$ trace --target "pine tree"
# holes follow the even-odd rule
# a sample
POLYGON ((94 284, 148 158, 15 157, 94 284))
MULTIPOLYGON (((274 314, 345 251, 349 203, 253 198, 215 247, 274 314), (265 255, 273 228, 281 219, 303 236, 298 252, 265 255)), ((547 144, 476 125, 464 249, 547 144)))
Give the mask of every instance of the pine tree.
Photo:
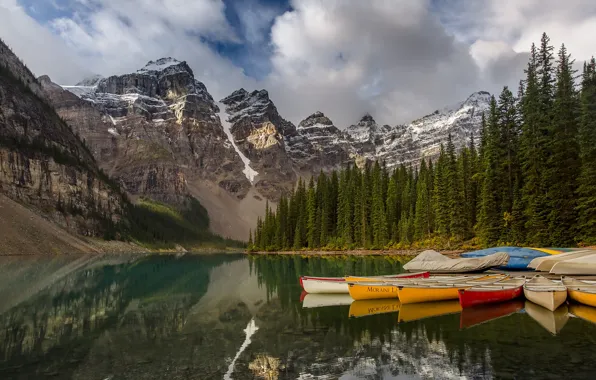
POLYGON ((500 161, 500 167, 499 172, 502 176, 502 180, 501 213, 511 213, 513 206, 513 197, 514 185, 518 176, 518 139, 520 132, 517 117, 517 111, 515 99, 506 85, 499 98, 498 107, 498 121, 500 134, 499 143, 500 147, 498 161, 500 161))
POLYGON ((311 177, 308 187, 307 200, 307 216, 306 233, 307 237, 308 247, 312 249, 316 248, 318 245, 318 236, 317 213, 317 209, 316 194, 313 177, 311 177))
POLYGON ((373 235, 373 245, 378 248, 382 248, 387 242, 387 222, 385 212, 385 200, 383 197, 383 177, 379 163, 377 161, 372 172, 372 197, 371 212, 373 235))
POLYGON ((435 212, 435 221, 437 234, 445 235, 450 232, 450 216, 448 200, 447 165, 447 157, 443 145, 441 145, 440 153, 435 170, 434 183, 433 201, 435 212))
POLYGON ((414 228, 415 232, 414 238, 418 240, 428 238, 431 232, 430 227, 429 204, 430 202, 428 190, 428 176, 425 159, 422 159, 418 178, 416 193, 417 192, 415 212, 414 228))
POLYGON ((397 210, 398 196, 398 189, 396 176, 392 175, 389 180, 388 188, 387 192, 386 203, 387 225, 389 226, 389 237, 393 243, 397 242, 396 237, 398 233, 396 232, 398 220, 397 210))
POLYGON ((448 135, 446 177, 448 199, 447 201, 449 220, 449 229, 453 237, 458 239, 462 239, 467 235, 466 226, 465 214, 463 206, 464 202, 463 190, 457 163, 454 143, 453 143, 451 134, 448 135))
MULTIPOLYGON (((550 114, 550 109, 545 109, 544 103, 548 103, 548 99, 543 101, 544 94, 548 94, 549 80, 548 69, 544 86, 546 90, 542 90, 542 84, 540 80, 538 67, 539 61, 535 45, 532 45, 528 67, 526 71, 527 76, 524 97, 521 104, 523 116, 522 133, 520 140, 520 155, 522 166, 522 176, 524 180, 522 191, 522 200, 525 206, 527 242, 531 244, 542 245, 548 240, 547 231, 547 222, 548 212, 545 185, 543 181, 544 164, 548 158, 545 150, 545 139, 546 133, 543 127, 546 118, 542 113, 550 114)), ((548 54, 545 54, 544 60, 548 61, 548 54)), ((547 62, 544 67, 550 67, 547 62)))
POLYGON ((553 111, 553 120, 550 130, 550 151, 545 172, 545 180, 549 184, 547 194, 550 212, 548 216, 548 233, 551 244, 559 246, 569 246, 574 244, 575 228, 577 222, 576 199, 573 195, 577 188, 577 179, 580 173, 579 148, 577 141, 579 109, 579 99, 574 83, 574 76, 575 70, 572 69, 573 60, 571 60, 563 44, 558 54, 557 78, 553 111))
POLYGON ((253 229, 249 229, 249 236, 247 245, 247 249, 250 251, 254 249, 253 245, 252 230, 253 229))
POLYGON ((470 137, 470 142, 468 147, 469 157, 469 173, 467 174, 469 185, 468 196, 466 201, 467 207, 467 215, 469 230, 472 231, 476 224, 477 211, 480 185, 478 176, 479 166, 479 160, 474 135, 473 133, 470 137))
POLYGON ((495 99, 491 97, 488 125, 485 132, 485 138, 483 152, 483 166, 484 172, 480 205, 479 222, 479 235, 485 245, 493 245, 497 243, 501 234, 501 221, 499 209, 499 180, 498 173, 499 133, 497 106, 495 99))
POLYGON ((584 68, 581 93, 581 116, 579 130, 579 140, 581 164, 581 171, 578 180, 578 203, 577 207, 578 215, 578 227, 580 231, 580 239, 584 242, 590 244, 596 244, 596 61, 593 57, 584 68))

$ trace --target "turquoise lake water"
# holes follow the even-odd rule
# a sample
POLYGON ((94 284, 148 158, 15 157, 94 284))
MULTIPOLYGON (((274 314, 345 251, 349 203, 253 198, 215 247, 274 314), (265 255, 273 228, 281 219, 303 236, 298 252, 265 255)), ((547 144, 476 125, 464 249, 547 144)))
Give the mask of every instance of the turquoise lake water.
POLYGON ((303 295, 298 280, 299 275, 339 276, 344 274, 376 275, 402 272, 402 262, 394 258, 372 257, 315 257, 222 255, 153 256, 125 255, 37 257, 0 257, 0 379, 398 379, 595 379, 596 374, 596 309, 570 304, 552 313, 520 300, 495 307, 460 311, 457 302, 402 306, 396 301, 354 302, 341 296, 303 295))

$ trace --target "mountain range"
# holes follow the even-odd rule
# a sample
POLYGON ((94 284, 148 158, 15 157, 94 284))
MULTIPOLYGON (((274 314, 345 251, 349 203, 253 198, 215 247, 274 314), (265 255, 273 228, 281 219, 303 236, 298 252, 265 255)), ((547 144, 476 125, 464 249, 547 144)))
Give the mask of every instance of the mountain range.
POLYGON ((480 91, 470 95, 467 99, 403 125, 379 125, 369 113, 351 126, 337 126, 321 111, 315 112, 296 125, 283 118, 266 90, 248 91, 240 88, 219 101, 213 98, 204 84, 197 79, 187 63, 168 57, 149 62, 136 72, 108 77, 94 76, 71 86, 55 84, 46 76, 38 77, 33 91, 50 103, 60 117, 84 143, 100 171, 116 181, 132 200, 143 196, 178 207, 184 207, 184 200, 190 196, 198 199, 209 212, 212 231, 221 235, 244 240, 264 210, 264 201, 276 202, 281 195, 290 191, 299 177, 306 178, 322 170, 329 171, 351 163, 361 166, 366 161, 383 160, 388 167, 416 165, 422 157, 434 158, 450 133, 457 147, 467 143, 472 135, 479 135, 481 114, 489 108, 490 93, 480 91))

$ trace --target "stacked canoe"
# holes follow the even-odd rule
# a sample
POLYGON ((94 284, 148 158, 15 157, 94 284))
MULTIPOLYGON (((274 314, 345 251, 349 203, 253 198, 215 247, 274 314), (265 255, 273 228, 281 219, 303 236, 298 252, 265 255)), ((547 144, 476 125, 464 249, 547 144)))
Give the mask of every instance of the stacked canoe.
POLYGON ((557 255, 564 253, 566 251, 561 248, 541 248, 519 247, 502 246, 504 247, 496 247, 464 253, 460 257, 467 258, 477 258, 484 257, 498 253, 504 253, 508 255, 509 259, 507 263, 499 267, 499 269, 506 270, 526 270, 529 268, 529 264, 535 259, 557 255))

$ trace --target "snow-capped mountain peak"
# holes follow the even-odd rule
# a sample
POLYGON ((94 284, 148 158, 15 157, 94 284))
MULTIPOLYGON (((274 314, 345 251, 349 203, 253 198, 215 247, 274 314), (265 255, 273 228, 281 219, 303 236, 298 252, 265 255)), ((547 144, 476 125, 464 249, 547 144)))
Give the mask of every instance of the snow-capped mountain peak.
POLYGON ((88 87, 96 86, 99 81, 104 78, 102 75, 97 74, 85 78, 76 84, 75 86, 79 86, 88 87))
POLYGON ((333 126, 333 122, 320 111, 317 111, 305 119, 301 122, 299 124, 297 128, 299 129, 320 128, 325 128, 329 126, 333 126))
POLYGON ((150 61, 142 68, 137 71, 139 73, 144 73, 158 71, 162 71, 171 66, 178 65, 184 63, 174 58, 170 57, 164 57, 166 58, 161 58, 155 61, 150 61))

